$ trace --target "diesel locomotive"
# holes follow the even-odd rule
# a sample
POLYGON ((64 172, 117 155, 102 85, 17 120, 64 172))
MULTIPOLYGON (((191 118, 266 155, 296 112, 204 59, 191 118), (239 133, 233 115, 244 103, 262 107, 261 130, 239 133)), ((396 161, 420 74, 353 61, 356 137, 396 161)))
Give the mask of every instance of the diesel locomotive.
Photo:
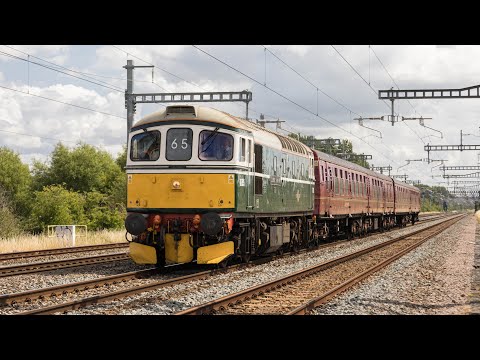
POLYGON ((133 126, 130 133, 127 154, 127 216, 125 222, 131 257, 136 264, 155 264, 160 267, 171 263, 225 264, 233 258, 247 262, 252 257, 295 250, 328 241, 340 236, 355 237, 376 230, 383 230, 416 222, 420 208, 420 191, 414 187, 349 162, 313 149, 294 139, 277 133, 248 120, 208 107, 184 105, 173 105, 144 117, 133 126))

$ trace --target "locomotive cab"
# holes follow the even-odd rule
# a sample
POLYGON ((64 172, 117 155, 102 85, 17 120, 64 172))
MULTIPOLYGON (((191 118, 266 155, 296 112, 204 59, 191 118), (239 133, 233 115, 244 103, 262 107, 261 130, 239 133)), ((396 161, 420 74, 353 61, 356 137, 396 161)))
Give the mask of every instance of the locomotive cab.
POLYGON ((237 128, 224 119, 219 122, 217 111, 206 108, 199 114, 198 106, 169 106, 165 110, 150 115, 135 124, 129 136, 127 163, 127 217, 124 225, 131 236, 130 255, 137 264, 155 264, 160 265, 195 261, 200 264, 218 264, 235 253, 234 243, 232 239, 233 213, 245 211, 248 205, 245 201, 253 201, 248 194, 252 194, 253 140, 251 133, 237 128))

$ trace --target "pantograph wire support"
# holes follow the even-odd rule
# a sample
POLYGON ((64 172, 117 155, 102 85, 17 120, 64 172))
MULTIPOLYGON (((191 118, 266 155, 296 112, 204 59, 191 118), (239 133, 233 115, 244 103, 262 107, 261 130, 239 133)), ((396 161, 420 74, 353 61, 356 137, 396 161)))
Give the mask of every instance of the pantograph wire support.
POLYGON ((440 161, 440 164, 436 165, 431 168, 431 172, 433 172, 433 169, 442 165, 444 165, 444 162, 449 160, 430 160, 427 162, 431 163, 429 162, 435 162, 440 161))
MULTIPOLYGON (((424 122, 426 120, 432 120, 432 118, 427 118, 421 117, 417 118, 413 117, 411 118, 403 117, 402 115, 402 121, 409 120, 419 120, 419 124, 424 127, 426 128, 434 131, 440 133, 440 138, 443 139, 443 133, 440 131, 430 127, 426 126, 424 122)), ((433 135, 428 135, 431 136, 433 135)), ((426 135, 425 137, 427 137, 426 135)))
POLYGON ((365 118, 361 117, 359 118, 355 118, 352 120, 358 120, 359 124, 359 125, 363 127, 379 133, 381 135, 376 137, 382 138, 382 133, 379 131, 375 129, 368 127, 364 125, 363 124, 363 120, 379 120, 384 121, 384 116, 377 118, 365 118))
POLYGON ((407 163, 406 164, 401 166, 398 168, 397 169, 397 173, 399 169, 406 166, 410 164, 410 162, 418 161, 422 162, 425 160, 423 159, 415 159, 413 160, 405 160, 407 163))

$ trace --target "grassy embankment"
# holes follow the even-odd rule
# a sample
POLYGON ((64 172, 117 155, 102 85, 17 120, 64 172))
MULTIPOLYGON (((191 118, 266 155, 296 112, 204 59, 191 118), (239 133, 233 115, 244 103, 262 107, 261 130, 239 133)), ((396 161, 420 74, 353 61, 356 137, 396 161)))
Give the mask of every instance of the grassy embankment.
MULTIPOLYGON (((45 234, 40 235, 22 235, 6 239, 0 240, 0 253, 14 252, 38 250, 67 247, 71 246, 71 242, 58 237, 49 237, 45 234)), ((103 231, 88 232, 87 237, 81 235, 76 237, 75 246, 94 245, 123 242, 126 242, 125 237, 125 230, 101 230, 103 231)))

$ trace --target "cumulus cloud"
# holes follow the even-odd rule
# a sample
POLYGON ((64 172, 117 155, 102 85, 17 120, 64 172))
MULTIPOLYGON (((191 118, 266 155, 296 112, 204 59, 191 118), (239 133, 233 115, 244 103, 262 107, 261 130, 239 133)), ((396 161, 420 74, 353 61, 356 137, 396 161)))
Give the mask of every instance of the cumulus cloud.
MULTIPOLYGON (((57 64, 61 65, 65 64, 68 58, 71 47, 70 45, 7 45, 10 47, 5 47, 1 49, 13 55, 18 56, 25 58, 25 53, 36 56, 41 57, 47 57, 49 61, 53 62, 57 64)), ((7 57, 1 56, 0 60, 9 61, 17 61, 7 57)))
MULTIPOLYGON (((284 64, 259 45, 223 46, 203 45, 200 48, 227 63, 233 68, 227 67, 193 47, 185 45, 119 45, 137 65, 146 65, 139 58, 156 65, 153 81, 150 68, 135 68, 135 92, 241 91, 249 88, 253 93, 253 100, 249 105, 249 116, 255 121, 262 113, 269 119, 284 120, 282 133, 297 132, 322 138, 348 138, 354 145, 354 151, 372 155, 375 166, 391 166, 397 171, 406 172, 410 178, 433 184, 444 179, 433 177, 440 173, 434 166, 439 163, 413 162, 405 166, 407 160, 427 158, 424 148, 425 144, 460 144, 460 130, 480 135, 476 118, 480 105, 475 99, 419 100, 399 100, 395 102, 395 112, 404 117, 432 117, 424 123, 434 130, 421 126, 418 121, 398 121, 393 127, 389 121, 363 121, 365 125, 381 133, 359 126, 358 117, 376 117, 390 115, 390 102, 378 100, 378 90, 399 86, 403 89, 434 88, 460 88, 476 84, 472 80, 480 77, 480 69, 470 60, 480 56, 480 46, 426 45, 334 45, 349 64, 330 46, 270 45, 266 47, 283 59, 284 64), (308 82, 289 68, 285 63, 306 78, 308 82)), ((125 141, 126 133, 126 120, 92 112, 0 89, 0 129, 74 141, 81 140, 99 146, 116 155, 125 141)), ((96 78, 122 89, 126 88, 126 69, 127 54, 110 45, 93 47, 51 46, 17 46, 25 51, 78 70, 104 76, 96 78), (70 56, 75 51, 89 51, 85 58, 70 56)), ((44 78, 30 86, 30 92, 125 117, 123 93, 66 78, 44 78)), ((14 145, 24 153, 25 159, 48 155, 56 141, 18 136, 18 141, 14 144, 13 137, 0 143, 14 145)), ((458 152, 430 152, 430 159, 446 159, 448 165, 475 165, 479 159, 475 151, 458 152)), ((19 66, 17 78, 9 72, 0 73, 1 84, 26 91, 24 68, 19 66)), ((245 116, 245 103, 204 103, 235 115, 245 116)), ((163 107, 158 104, 138 104, 134 121, 163 107)), ((478 143, 480 137, 469 136, 463 137, 463 143, 478 143)))

